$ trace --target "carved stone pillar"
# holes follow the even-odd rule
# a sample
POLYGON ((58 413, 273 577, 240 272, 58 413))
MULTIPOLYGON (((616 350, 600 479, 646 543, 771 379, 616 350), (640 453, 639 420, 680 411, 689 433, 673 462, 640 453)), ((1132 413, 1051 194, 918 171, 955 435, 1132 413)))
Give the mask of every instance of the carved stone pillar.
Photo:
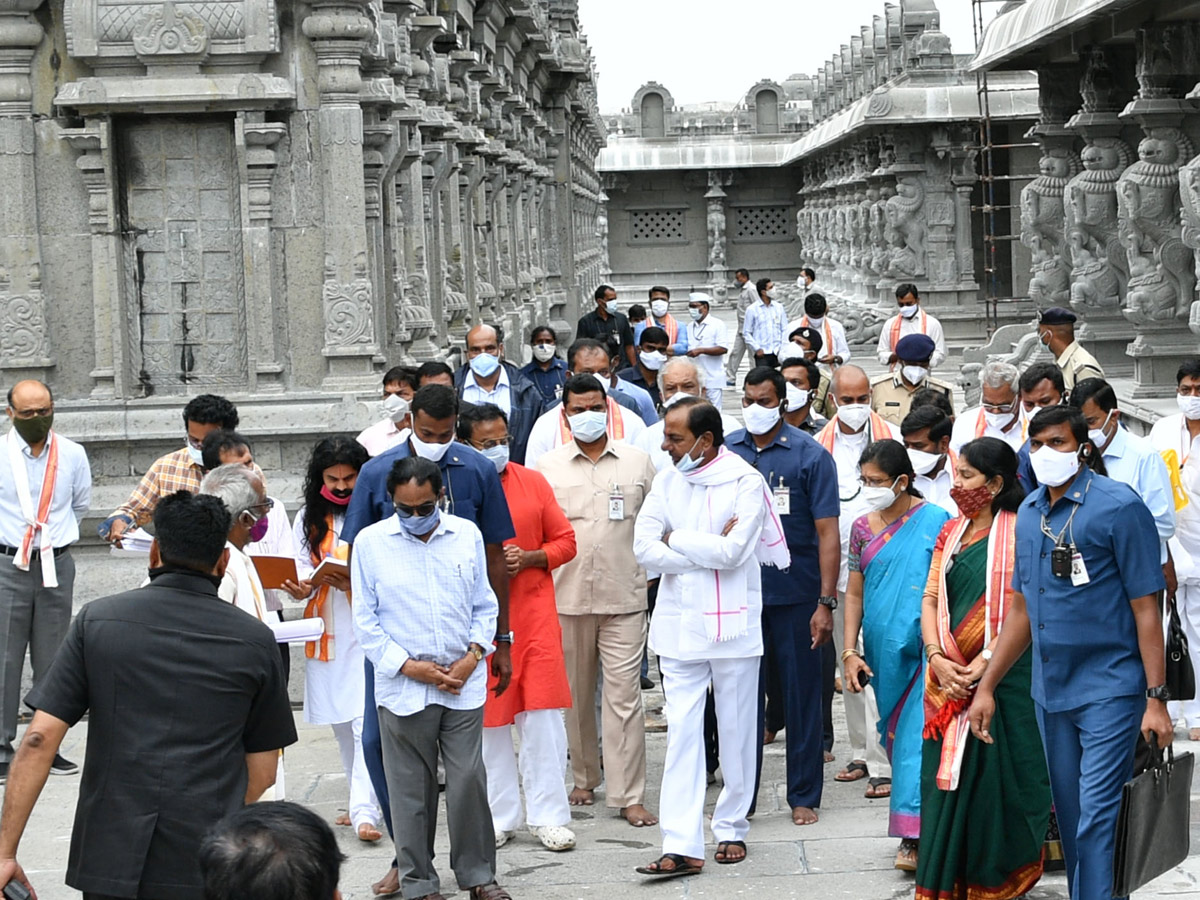
POLYGON ((374 288, 370 279, 363 170, 363 115, 359 97, 362 86, 360 63, 366 42, 374 28, 364 12, 369 0, 312 0, 312 10, 303 23, 303 32, 312 42, 317 59, 320 102, 316 117, 321 149, 320 170, 325 248, 324 284, 322 290, 324 322, 324 354, 328 367, 323 386, 328 390, 375 388, 374 360, 379 350, 375 329, 374 288))
POLYGON ((1182 359, 1196 355, 1196 337, 1181 326, 1189 320, 1196 283, 1193 252, 1181 241, 1179 168, 1193 156, 1194 147, 1182 128, 1185 116, 1195 115, 1195 108, 1181 96, 1191 85, 1180 85, 1181 73, 1190 71, 1184 31, 1187 26, 1154 24, 1138 31, 1138 95, 1125 109, 1120 118, 1137 122, 1145 134, 1138 147, 1138 161, 1124 170, 1117 183, 1119 235, 1127 253, 1130 275, 1123 314, 1137 327, 1137 336, 1127 350, 1134 359, 1134 397, 1168 396, 1174 392, 1174 375, 1182 359))
POLYGON ((21 378, 44 379, 55 364, 46 317, 47 303, 41 287, 41 255, 34 156, 35 140, 31 103, 30 62, 43 37, 43 29, 31 14, 40 4, 40 0, 3 0, 0 4, 0 184, 5 185, 0 197, 0 308, 0 375, 9 385, 21 378))
POLYGON ((412 128, 415 139, 410 145, 397 178, 397 186, 401 239, 397 260, 403 262, 403 271, 397 271, 395 276, 400 300, 398 307, 398 331, 407 335, 409 355, 420 363, 437 357, 437 346, 433 339, 435 327, 430 298, 426 243, 427 233, 421 157, 422 151, 418 129, 412 128))
POLYGON ((445 280, 443 299, 443 314, 448 320, 447 328, 448 338, 454 346, 465 347, 465 339, 468 328, 469 308, 466 284, 462 210, 460 191, 460 164, 457 145, 450 139, 442 143, 442 156, 432 164, 438 175, 436 187, 438 193, 437 206, 440 214, 441 242, 445 280))
POLYGON ((76 163, 87 191, 92 264, 94 367, 90 373, 93 383, 91 399, 110 399, 127 396, 129 387, 125 364, 126 356, 121 298, 123 259, 111 174, 114 166, 111 121, 106 118, 89 119, 83 128, 62 130, 62 136, 80 155, 76 163))
POLYGON ((1117 181, 1133 160, 1133 151, 1120 137, 1123 126, 1118 114, 1123 103, 1111 68, 1108 50, 1100 46, 1089 48, 1084 55, 1085 68, 1080 83, 1082 107, 1066 126, 1086 141, 1081 156, 1083 170, 1069 181, 1065 194, 1066 239, 1071 269, 1070 303, 1083 320, 1077 334, 1111 377, 1133 375, 1133 360, 1125 353, 1129 342, 1129 325, 1122 312, 1129 276, 1128 259, 1118 231, 1117 181))
POLYGON ((716 171, 709 171, 708 176, 708 189, 705 195, 707 210, 706 222, 708 261, 707 270, 708 277, 707 288, 710 292, 727 284, 732 276, 727 267, 726 242, 727 215, 725 203, 727 197, 722 185, 728 183, 727 177, 716 171))
POLYGON ((238 114, 235 126, 235 139, 244 188, 242 208, 245 270, 244 279, 248 315, 249 387, 251 391, 282 392, 284 368, 279 359, 276 343, 276 328, 272 279, 271 226, 272 214, 271 186, 276 166, 276 145, 287 131, 282 123, 266 122, 261 112, 238 114))

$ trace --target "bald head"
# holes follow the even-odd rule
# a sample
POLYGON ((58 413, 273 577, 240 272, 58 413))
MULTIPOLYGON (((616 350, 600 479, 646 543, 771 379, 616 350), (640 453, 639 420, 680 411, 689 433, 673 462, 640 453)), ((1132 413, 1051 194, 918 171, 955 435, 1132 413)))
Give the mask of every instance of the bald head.
POLYGON ((52 406, 53 402, 52 392, 48 386, 42 382, 30 379, 17 382, 7 393, 7 406, 11 411, 21 412, 31 409, 45 409, 52 406))
POLYGON ((499 357, 501 339, 498 331, 495 327, 485 324, 480 324, 468 331, 466 338, 466 345, 469 357, 484 353, 499 357))
POLYGON ((854 365, 844 365, 839 367, 834 371, 831 382, 831 390, 839 405, 845 405, 849 403, 870 402, 870 381, 864 370, 854 365), (855 398, 843 401, 843 395, 855 398), (866 395, 866 400, 858 399, 866 395))

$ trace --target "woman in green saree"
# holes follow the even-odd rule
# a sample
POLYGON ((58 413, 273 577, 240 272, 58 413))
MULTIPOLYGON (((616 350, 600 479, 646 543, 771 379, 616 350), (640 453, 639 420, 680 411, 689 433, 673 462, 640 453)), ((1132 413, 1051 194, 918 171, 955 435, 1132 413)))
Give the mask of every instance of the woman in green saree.
POLYGON ((997 697, 1004 692, 1004 720, 991 723, 992 745, 972 738, 966 716, 975 686, 984 672, 1009 607, 1016 515, 1023 493, 1017 481, 1017 456, 1005 442, 987 437, 968 442, 960 453, 951 494, 962 515, 946 524, 937 539, 923 604, 922 631, 928 661, 925 684, 925 724, 922 762, 921 849, 916 876, 917 900, 1006 900, 1026 894, 1043 875, 1043 847, 1051 806, 1048 775, 1030 692, 1032 664, 1029 650, 997 686, 997 697))

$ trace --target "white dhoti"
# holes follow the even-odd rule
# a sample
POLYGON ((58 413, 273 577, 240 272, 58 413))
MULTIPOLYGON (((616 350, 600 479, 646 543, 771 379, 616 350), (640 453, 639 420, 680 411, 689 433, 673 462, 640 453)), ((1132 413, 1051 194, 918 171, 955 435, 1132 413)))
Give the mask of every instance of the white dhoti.
POLYGON ((705 855, 704 814, 706 787, 705 750, 703 736, 705 699, 709 683, 713 685, 718 731, 720 767, 725 783, 716 801, 711 824, 714 841, 744 841, 749 831, 747 813, 754 798, 757 744, 762 740, 757 727, 757 703, 760 657, 683 660, 660 656, 668 733, 660 800, 660 825, 663 836, 663 852, 703 859, 705 855))
MULTIPOLYGON (((1182 627, 1188 642, 1189 654, 1194 673, 1200 679, 1200 583, 1181 583, 1177 586, 1176 603, 1182 627)), ((1175 722, 1182 716, 1186 728, 1200 728, 1200 698, 1187 701, 1173 701, 1168 705, 1169 713, 1175 722)))
MULTIPOLYGON (((844 703, 851 759, 865 761, 871 778, 891 778, 891 766, 880 740, 877 725, 879 717, 873 686, 869 685, 861 692, 855 694, 845 687, 844 663, 839 663, 842 672, 843 690, 841 695, 844 703)), ((844 593, 839 591, 839 605, 836 611, 833 634, 836 651, 840 657, 844 647, 844 593)), ((859 654, 863 652, 862 638, 860 633, 857 647, 859 654)))
POLYGON ((708 400, 717 410, 721 410, 723 397, 723 386, 706 386, 705 391, 705 395, 708 400))
POLYGON ((361 716, 349 722, 338 723, 331 726, 338 744, 340 756, 349 786, 349 799, 348 814, 355 829, 363 824, 378 825, 382 814, 364 761, 362 745, 362 730, 363 720, 361 716))
POLYGON ((495 831, 516 831, 525 821, 532 827, 566 826, 571 820, 564 776, 567 762, 567 739, 562 711, 557 709, 539 709, 516 713, 513 725, 483 729, 482 751, 487 774, 488 799, 495 831), (514 748, 512 731, 515 726, 520 743, 519 766, 520 785, 518 781, 518 758, 514 748), (521 783, 525 793, 525 811, 521 802, 521 783))

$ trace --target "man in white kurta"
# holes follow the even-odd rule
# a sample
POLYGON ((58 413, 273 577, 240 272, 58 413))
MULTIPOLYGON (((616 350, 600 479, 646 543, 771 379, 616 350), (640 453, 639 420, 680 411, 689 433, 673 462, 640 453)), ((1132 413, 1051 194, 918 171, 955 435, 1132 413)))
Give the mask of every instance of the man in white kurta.
POLYGON ((635 524, 634 549, 639 564, 663 574, 649 640, 662 668, 668 736, 661 795, 662 859, 638 870, 643 874, 665 876, 678 867, 695 869, 704 863, 705 750, 702 737, 706 691, 713 684, 724 786, 716 802, 711 824, 719 861, 734 862, 743 858, 755 783, 758 671, 762 652, 760 563, 786 568, 790 556, 761 474, 725 448, 721 415, 711 404, 698 398, 686 398, 674 404, 665 419, 663 446, 674 463, 656 479, 635 524))

